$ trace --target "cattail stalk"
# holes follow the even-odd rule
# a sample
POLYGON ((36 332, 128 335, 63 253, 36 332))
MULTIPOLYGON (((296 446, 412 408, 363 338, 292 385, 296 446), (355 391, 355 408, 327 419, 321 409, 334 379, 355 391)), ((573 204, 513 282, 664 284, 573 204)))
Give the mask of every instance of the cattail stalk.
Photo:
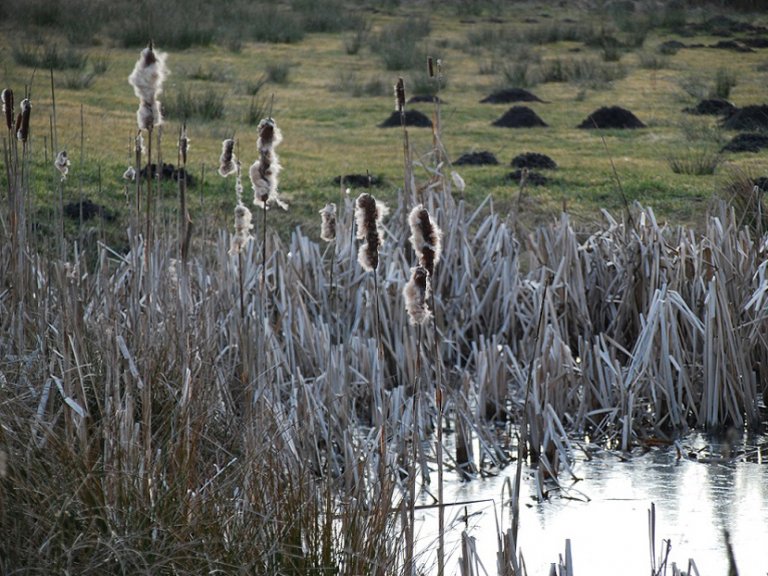
POLYGON ((262 286, 266 289, 266 241, 267 211, 270 204, 275 204, 285 210, 289 207, 278 198, 278 176, 281 169, 278 156, 274 149, 282 142, 282 133, 272 118, 261 119, 258 128, 259 136, 257 140, 257 146, 259 157, 251 166, 249 172, 254 195, 253 203, 263 209, 262 250, 262 286))
POLYGON ((186 264, 188 256, 193 224, 188 211, 186 194, 187 190, 187 159, 189 147, 189 140, 186 129, 186 124, 183 124, 180 130, 178 149, 178 158, 177 165, 179 166, 178 179, 180 210, 180 228, 179 232, 180 238, 180 254, 182 263, 186 264))
MULTIPOLYGON (((383 348, 379 315, 379 292, 377 274, 379 259, 379 251, 382 244, 381 231, 381 220, 388 212, 386 207, 369 194, 363 193, 357 198, 355 207, 356 233, 358 239, 364 241, 360 246, 358 252, 358 261, 363 269, 373 273, 374 293, 374 330, 378 345, 377 349, 380 371, 383 371, 383 348)), ((380 463, 379 476, 382 490, 386 471, 386 423, 382 405, 381 379, 374 381, 374 405, 372 409, 374 413, 374 421, 378 420, 380 443, 380 463), (381 415, 375 408, 381 407, 381 415)))
POLYGON ((443 394, 441 376, 441 355, 435 315, 425 306, 428 298, 431 302, 431 310, 435 309, 434 293, 432 286, 435 268, 440 259, 442 250, 442 230, 433 222, 429 212, 420 204, 412 209, 408 217, 411 233, 409 240, 419 261, 419 266, 413 269, 411 279, 404 289, 406 303, 411 323, 421 326, 431 318, 435 351, 435 398, 437 410, 437 428, 436 455, 438 471, 438 575, 443 576, 445 565, 445 545, 444 538, 445 528, 443 486, 443 446, 442 439, 443 417, 443 394))

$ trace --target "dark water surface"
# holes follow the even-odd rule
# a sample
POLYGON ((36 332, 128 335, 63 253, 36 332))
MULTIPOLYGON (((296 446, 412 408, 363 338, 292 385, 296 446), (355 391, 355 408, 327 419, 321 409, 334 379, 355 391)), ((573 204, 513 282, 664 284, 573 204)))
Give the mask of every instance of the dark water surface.
MULTIPOLYGON (((656 503, 656 557, 660 556, 663 538, 671 542, 667 574, 672 574, 671 563, 687 571, 689 558, 693 558, 701 576, 729 574, 723 528, 729 530, 740 576, 768 576, 768 438, 750 441, 740 439, 734 444, 714 442, 698 434, 680 441, 681 459, 675 446, 654 448, 644 453, 637 448, 627 459, 617 453, 600 451, 590 460, 578 453, 573 471, 581 479, 565 491, 553 491, 548 501, 537 502, 533 471, 524 467, 520 504, 519 545, 530 575, 547 575, 551 564, 564 554, 565 540, 570 538, 575 576, 594 576, 614 574, 648 576, 651 571, 648 528, 648 509, 656 503)), ((459 574, 460 534, 465 528, 475 539, 478 555, 489 575, 496 575, 497 522, 505 531, 511 523, 510 507, 502 505, 502 487, 506 478, 514 479, 515 466, 508 466, 496 477, 461 483, 453 472, 445 475, 445 502, 490 499, 484 502, 446 509, 447 574, 459 574)), ((421 559, 430 567, 434 566, 436 515, 432 509, 420 513, 420 544, 427 555, 421 559)), ((436 476, 429 490, 436 494, 436 476)), ((431 498, 422 497, 422 504, 431 503, 431 498)))

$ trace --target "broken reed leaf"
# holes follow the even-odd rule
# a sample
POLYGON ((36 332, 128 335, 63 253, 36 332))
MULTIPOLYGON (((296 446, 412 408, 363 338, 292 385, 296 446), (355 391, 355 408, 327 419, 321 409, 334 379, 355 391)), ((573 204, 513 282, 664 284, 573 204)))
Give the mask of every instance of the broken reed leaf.
POLYGON ((335 240, 336 236, 336 205, 333 203, 327 203, 323 209, 319 211, 321 218, 321 233, 320 235, 321 239, 327 242, 331 242, 335 240))

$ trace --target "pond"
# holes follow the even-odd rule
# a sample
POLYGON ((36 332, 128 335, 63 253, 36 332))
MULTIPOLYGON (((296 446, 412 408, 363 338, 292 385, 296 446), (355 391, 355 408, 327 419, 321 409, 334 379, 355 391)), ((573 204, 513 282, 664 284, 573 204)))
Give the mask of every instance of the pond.
MULTIPOLYGON (((655 503, 656 558, 663 552, 662 538, 671 542, 666 573, 672 575, 672 562, 685 571, 692 557, 701 576, 729 574, 724 529, 728 529, 740 575, 768 575, 768 438, 716 441, 703 435, 690 435, 674 445, 626 454, 601 450, 590 456, 577 453, 573 471, 581 479, 562 490, 553 489, 548 500, 537 502, 534 470, 524 466, 520 500, 519 544, 529 575, 546 575, 559 555, 564 555, 566 539, 570 539, 575 576, 616 574, 646 576, 651 572, 648 518, 650 506, 655 503)), ((446 574, 459 574, 460 536, 464 528, 475 539, 478 556, 488 574, 496 575, 497 519, 504 531, 511 525, 510 507, 502 504, 502 487, 507 478, 514 481, 515 465, 503 469, 498 476, 462 483, 454 473, 445 474, 445 503, 479 501, 465 506, 451 506, 446 509, 446 574)), ((436 511, 420 511, 420 543, 427 556, 421 558, 432 570, 436 545, 436 511)), ((422 495, 420 504, 432 503, 430 495, 422 495)), ((436 477, 429 489, 436 494, 436 477)))

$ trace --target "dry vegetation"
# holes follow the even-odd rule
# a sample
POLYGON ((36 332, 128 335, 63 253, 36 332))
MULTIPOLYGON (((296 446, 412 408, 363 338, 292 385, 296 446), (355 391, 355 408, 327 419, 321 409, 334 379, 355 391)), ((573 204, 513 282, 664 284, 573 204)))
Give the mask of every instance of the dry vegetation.
MULTIPOLYGON (((447 136, 436 129, 430 149, 415 160, 408 129, 393 149, 400 159, 401 187, 382 226, 363 231, 355 217, 356 193, 335 192, 337 221, 322 245, 300 228, 281 236, 258 204, 252 237, 250 214, 239 211, 237 232, 191 228, 183 177, 175 209, 158 210, 157 181, 141 177, 127 192, 131 207, 124 251, 102 243, 84 247, 59 234, 49 243, 37 238, 32 206, 35 130, 18 134, 12 114, 3 140, 6 187, 0 215, 0 538, 0 573, 165 574, 409 574, 423 563, 413 544, 415 493, 436 467, 439 506, 443 472, 468 478, 518 462, 509 505, 517 510, 521 467, 535 469, 540 498, 570 474, 571 438, 585 436, 606 449, 629 452, 639 445, 671 441, 691 429, 760 429, 768 387, 768 239, 762 194, 748 183, 731 191, 735 203, 714 203, 701 228, 659 224, 652 209, 628 201, 620 215, 603 212, 600 225, 587 232, 567 215, 534 227, 523 218, 531 193, 521 189, 508 203, 517 209, 498 211, 489 196, 475 206, 463 200, 464 182, 445 161, 447 136), (421 203, 444 233, 441 258, 429 266, 408 238, 410 209, 421 203), (418 256, 428 273, 424 303, 432 313, 415 326, 406 311, 403 290, 418 256), (456 433, 456 452, 443 452, 443 432, 456 433), (359 261, 361 239, 370 252, 359 261)), ((259 139, 252 175, 263 205, 276 200, 276 140, 263 122, 247 138, 259 139)), ((499 536, 499 575, 525 574, 516 547, 517 525, 499 536)), ((136 169, 152 160, 153 119, 138 117, 150 158, 139 147, 136 169)), ((464 539, 462 574, 473 574, 470 540, 464 539)), ((227 199, 228 208, 243 206, 240 188, 227 199)), ((243 143, 229 152, 246 157, 252 153, 243 143)), ((63 214, 55 213, 52 228, 63 229, 63 214)), ((437 104, 432 117, 451 123, 437 104)), ((142 107, 155 96, 141 93, 142 107)))

